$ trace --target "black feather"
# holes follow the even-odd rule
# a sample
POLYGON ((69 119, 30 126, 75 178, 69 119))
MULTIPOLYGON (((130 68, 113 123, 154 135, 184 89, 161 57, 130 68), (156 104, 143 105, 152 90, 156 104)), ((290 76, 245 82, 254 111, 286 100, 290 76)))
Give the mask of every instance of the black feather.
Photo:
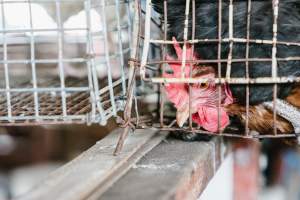
MULTIPOLYGON (((279 6, 278 31, 278 41, 300 42, 300 0, 283 0, 279 6)), ((195 24, 195 38, 200 39, 218 39, 218 1, 214 0, 195 0, 196 21, 195 24)), ((250 39, 259 39, 272 40, 273 36, 272 28, 273 26, 273 19, 272 0, 258 1, 252 1, 250 39)), ((168 24, 168 40, 175 36, 177 40, 183 40, 185 4, 186 0, 167 0, 168 24)), ((247 10, 247 1, 243 0, 234 0, 234 38, 246 38, 247 10)), ((250 85, 250 105, 272 100, 273 88, 273 84, 263 85, 250 85)), ((251 78, 264 77, 271 77, 271 62, 249 62, 249 75, 251 78)), ((278 76, 300 76, 300 61, 278 61, 278 76)), ((272 58, 272 45, 260 44, 250 44, 249 55, 250 58, 272 58)), ((209 44, 195 44, 195 52, 204 59, 217 59, 217 43, 211 43, 209 44)), ((292 46, 278 45, 277 57, 282 58, 300 55, 300 47, 292 46)), ((223 1, 222 10, 222 38, 228 38, 228 21, 229 1, 223 1)), ((246 98, 246 85, 232 85, 230 86, 234 96, 240 104, 245 104, 246 98)), ((233 63, 232 68, 231 77, 246 77, 245 63, 233 63)), ((246 44, 239 43, 235 43, 233 47, 233 58, 245 58, 246 52, 246 44)), ((278 84, 278 98, 285 98, 289 93, 294 85, 290 84, 278 84)), ((163 16, 163 0, 152 0, 153 8, 163 16)), ((228 57, 229 45, 223 42, 221 57, 225 59, 228 57)), ((192 18, 190 14, 189 19, 189 39, 191 39, 191 32, 192 18)), ((226 64, 222 64, 222 71, 223 77, 226 70, 226 64)), ((174 50, 170 44, 169 52, 174 55, 174 50)), ((190 5, 190 13, 192 12, 192 5, 190 5)))

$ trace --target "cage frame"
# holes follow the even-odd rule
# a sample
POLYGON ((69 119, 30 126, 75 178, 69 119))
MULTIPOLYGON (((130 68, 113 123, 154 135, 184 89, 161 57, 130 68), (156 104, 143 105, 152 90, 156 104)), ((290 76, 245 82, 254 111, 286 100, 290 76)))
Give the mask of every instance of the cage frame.
MULTIPOLYGON (((0 30, 2 36, 3 58, 0 62, 4 69, 5 84, 4 88, 0 88, 0 92, 6 100, 2 99, 4 103, 0 105, 3 110, 7 109, 7 114, 5 113, 0 116, 0 125, 5 126, 37 125, 54 124, 87 123, 85 124, 97 123, 101 125, 105 125, 108 119, 113 116, 117 117, 117 113, 123 109, 124 105, 124 100, 127 78, 125 74, 125 64, 124 54, 130 50, 131 40, 131 7, 132 1, 115 0, 107 2, 103 0, 97 2, 90 0, 86 0, 74 1, 82 6, 85 17, 85 28, 65 28, 61 16, 61 4, 73 2, 72 0, 20 0, 13 1, 1 1, 2 30, 0 30), (6 28, 5 4, 21 4, 28 7, 29 27, 16 29, 6 28), (36 3, 51 4, 55 5, 56 27, 36 28, 33 23, 33 16, 32 5, 36 3), (36 65, 44 63, 49 64, 57 63, 59 71, 58 75, 59 81, 58 87, 53 86, 39 86, 37 79, 36 65), (83 63, 84 67, 87 71, 85 78, 86 82, 84 86, 67 86, 64 71, 64 63, 83 63), (100 87, 96 66, 99 61, 99 56, 95 54, 93 38, 98 35, 103 36, 100 40, 104 42, 105 55, 103 59, 108 71, 107 76, 108 84, 100 87), (9 64, 29 65, 31 69, 31 82, 13 87, 10 85, 9 64), (23 38, 15 43, 28 44, 31 58, 17 59, 8 58, 8 50, 11 39, 8 34, 24 34, 23 38), (42 114, 41 102, 40 97, 45 93, 51 95, 56 92, 60 99, 61 113, 51 115, 50 113, 42 114), (52 40, 56 41, 58 46, 58 54, 57 58, 48 58, 36 59, 36 45, 44 41, 48 42, 52 40), (82 114, 77 114, 69 113, 67 98, 73 98, 67 95, 72 94, 77 92, 80 97, 80 92, 84 92, 88 94, 86 99, 81 101, 89 101, 83 108, 78 108, 80 113, 80 109, 87 110, 82 114), (33 100, 27 101, 33 104, 32 113, 24 111, 14 114, 12 106, 14 107, 12 93, 28 96, 26 93, 33 96, 33 100), (70 58, 63 57, 63 44, 67 41, 76 43, 78 41, 85 44, 86 52, 82 57, 70 58), (91 19, 91 10, 98 7, 102 10, 99 14, 102 24, 102 30, 96 32, 92 30, 91 19), (112 5, 115 12, 116 30, 108 30, 106 22, 106 15, 105 8, 112 5), (119 40, 117 51, 112 54, 109 51, 107 40, 107 34, 115 31, 119 40), (112 79, 112 67, 110 64, 112 55, 116 57, 120 63, 119 67, 121 72, 121 77, 116 80, 112 79), (120 32, 125 30, 128 34, 129 47, 124 49, 122 45, 122 37, 120 32), (124 7, 127 20, 127 25, 121 24, 120 7, 121 3, 124 7), (64 36, 67 31, 86 31, 80 36, 64 36), (102 98, 104 94, 109 96, 111 106, 107 109, 103 104, 108 101, 102 98), (49 32, 54 33, 54 36, 36 36, 35 33, 49 32), (121 94, 115 94, 115 88, 121 86, 121 94)), ((81 103, 77 105, 72 105, 72 108, 77 106, 81 103)))
MULTIPOLYGON (((119 152, 130 129, 152 129, 170 131, 181 131, 196 134, 203 134, 215 136, 223 136, 237 138, 262 139, 265 138, 298 138, 298 133, 284 134, 278 134, 276 126, 277 118, 277 111, 276 107, 277 95, 277 84, 288 83, 300 83, 300 77, 279 77, 277 73, 278 61, 300 61, 300 56, 279 58, 277 56, 277 45, 296 46, 300 46, 300 42, 296 42, 278 41, 277 37, 278 27, 278 13, 280 0, 272 0, 273 20, 272 40, 258 39, 254 39, 250 38, 251 13, 252 9, 252 0, 245 1, 247 4, 246 38, 236 38, 233 34, 233 0, 229 0, 228 12, 229 14, 229 38, 222 38, 221 34, 222 26, 222 8, 223 0, 216 0, 218 7, 218 39, 199 39, 195 38, 195 0, 186 0, 185 10, 184 31, 183 41, 176 41, 182 45, 182 59, 172 61, 166 60, 166 45, 175 43, 167 39, 168 23, 167 0, 163 1, 162 30, 163 34, 162 39, 152 39, 151 36, 152 5, 151 0, 146 0, 146 7, 144 11, 140 11, 140 16, 144 13, 145 17, 144 29, 139 24, 139 28, 144 30, 144 35, 139 37, 144 41, 140 43, 143 47, 141 56, 132 58, 131 64, 133 68, 139 69, 141 79, 152 84, 160 84, 159 94, 163 93, 163 84, 168 83, 182 83, 189 84, 188 91, 190 97, 191 93, 191 83, 202 83, 208 81, 208 79, 202 78, 192 78, 191 74, 187 78, 182 72, 182 77, 172 78, 159 76, 147 77, 146 69, 154 64, 160 65, 160 69, 163 74, 165 69, 162 65, 173 63, 181 64, 181 71, 187 65, 212 63, 217 64, 218 70, 217 77, 211 81, 218 85, 218 94, 219 98, 218 107, 218 129, 217 133, 201 130, 192 125, 191 110, 191 98, 189 98, 189 122, 187 126, 181 128, 172 126, 177 122, 174 120, 169 124, 164 124, 164 110, 165 98, 161 95, 159 101, 159 123, 148 126, 142 123, 136 124, 136 119, 131 117, 128 110, 133 109, 129 101, 132 101, 133 97, 132 88, 128 88, 127 93, 126 116, 123 124, 126 128, 124 132, 120 137, 115 151, 115 155, 119 152), (220 129, 221 83, 234 84, 242 84, 246 85, 246 112, 245 129, 244 134, 238 134, 226 133, 220 129), (273 84, 273 133, 261 135, 253 133, 249 128, 249 97, 250 91, 249 86, 252 84, 273 84), (193 51, 195 43, 218 43, 218 48, 217 59, 205 59, 197 60, 193 59, 193 54, 190 58, 186 58, 187 43, 193 51), (249 73, 249 62, 271 62, 271 77, 266 77, 250 78, 249 73), (262 44, 272 46, 272 54, 271 58, 250 58, 249 53, 249 48, 250 44, 262 44), (241 62, 245 63, 246 69, 246 77, 242 78, 230 77, 231 64, 235 62, 241 62), (161 45, 162 53, 162 60, 148 61, 149 50, 151 44, 161 45), (246 53, 245 58, 232 58, 233 43, 242 43, 246 45, 246 53), (229 44, 229 51, 227 59, 221 59, 221 50, 223 42, 229 44), (188 38, 188 24, 190 13, 192 17, 191 38, 188 38), (227 64, 226 77, 221 77, 221 63, 227 64)), ((141 3, 136 0, 136 5, 141 3)), ((136 77, 129 77, 130 80, 136 77)), ((136 7, 141 9, 140 5, 136 7)))

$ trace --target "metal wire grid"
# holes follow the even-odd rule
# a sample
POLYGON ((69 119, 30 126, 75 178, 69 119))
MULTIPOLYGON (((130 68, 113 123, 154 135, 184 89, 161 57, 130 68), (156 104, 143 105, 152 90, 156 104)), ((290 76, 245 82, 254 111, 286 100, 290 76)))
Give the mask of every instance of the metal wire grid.
MULTIPOLYGON (((197 64, 214 63, 218 65, 218 77, 213 81, 219 86, 223 83, 236 84, 246 84, 246 109, 245 134, 237 133, 224 132, 219 129, 218 134, 213 133, 199 129, 193 125, 190 110, 189 125, 182 128, 177 127, 174 118, 170 121, 164 110, 167 102, 161 94, 159 104, 159 116, 158 114, 159 121, 147 118, 137 120, 132 114, 127 113, 124 122, 128 129, 121 135, 115 153, 119 152, 128 133, 129 128, 146 128, 172 131, 176 130, 197 133, 222 136, 250 138, 268 138, 295 137, 295 134, 277 134, 276 123, 276 112, 277 84, 300 82, 300 77, 278 77, 277 72, 277 61, 299 61, 300 57, 295 57, 277 58, 277 45, 300 46, 298 42, 277 41, 277 30, 278 10, 279 0, 273 0, 273 36, 272 40, 255 39, 250 39, 250 27, 251 21, 250 17, 252 8, 252 0, 247 0, 247 31, 246 38, 235 38, 233 34, 233 0, 229 1, 229 38, 222 38, 221 34, 222 26, 222 8, 223 0, 216 1, 218 4, 218 39, 199 39, 195 38, 195 0, 186 0, 184 31, 183 41, 177 41, 183 45, 182 60, 172 62, 177 63, 181 63, 183 69, 186 64, 197 64), (273 118, 274 122, 273 127, 274 132, 267 135, 254 134, 248 129, 249 119, 249 84, 273 84, 273 118), (191 45, 192 52, 196 43, 211 43, 218 44, 218 52, 217 59, 209 60, 196 60, 192 58, 186 58, 187 43, 191 45), (272 62, 272 77, 249 78, 249 62, 272 62), (250 58, 249 53, 249 48, 250 44, 255 44, 268 45, 272 46, 272 58, 250 58), (231 77, 231 67, 232 63, 245 63, 246 69, 246 78, 235 78, 231 77), (233 47, 234 43, 239 43, 246 44, 246 53, 245 58, 237 59, 232 57, 233 47), (227 59, 221 59, 221 50, 223 42, 229 44, 229 51, 227 59), (192 29, 191 38, 188 38, 188 17, 192 16, 192 29), (221 63, 227 64, 226 77, 221 77, 221 63), (192 10, 191 16, 189 11, 192 10)), ((208 79, 199 78, 185 77, 183 72, 181 78, 165 78, 160 76, 161 73, 148 73, 156 69, 152 65, 158 65, 161 67, 157 71, 165 72, 165 64, 171 62, 166 60, 166 45, 173 44, 173 41, 167 40, 168 27, 167 23, 168 15, 167 11, 168 1, 164 0, 164 14, 162 17, 164 23, 162 25, 163 35, 163 39, 157 39, 151 38, 151 26, 153 14, 151 0, 146 0, 146 9, 139 12, 145 14, 145 21, 140 28, 144 30, 144 35, 141 36, 139 41, 142 46, 142 57, 136 56, 134 62, 132 62, 133 68, 139 69, 142 80, 151 83, 156 83, 160 85, 160 93, 163 93, 163 83, 198 83, 206 82, 208 79), (149 53, 151 49, 151 45, 160 45, 162 49, 162 55, 160 59, 151 60, 149 53)), ((132 103, 128 102, 132 100, 134 95, 129 87, 126 109, 128 113, 131 111, 132 103)), ((220 123, 221 87, 218 88, 219 97, 218 110, 218 127, 220 127, 220 123)), ((134 75, 128 79, 134 79, 134 75)), ((189 96, 191 90, 189 85, 189 96)))
POLYGON ((104 125, 110 116, 117 116, 117 112, 121 110, 124 106, 124 99, 126 83, 125 59, 131 47, 130 45, 123 47, 125 38, 121 35, 121 31, 126 31, 128 34, 128 43, 131 44, 131 5, 130 1, 122 1, 117 0, 111 1, 99 1, 84 0, 80 1, 64 0, 21 0, 10 1, 1 0, 1 8, 2 26, 1 28, 2 58, 0 62, 3 77, 0 90, 0 123, 4 125, 57 123, 99 123, 104 125), (65 3, 73 3, 81 4, 85 14, 86 27, 74 28, 67 28, 63 26, 61 6, 65 3), (6 27, 6 5, 11 4, 17 5, 21 4, 28 7, 29 19, 29 28, 18 28, 14 29, 6 27), (34 28, 34 21, 33 14, 32 8, 34 4, 55 4, 56 27, 34 28), (76 64, 86 69, 86 76, 80 80, 66 77, 64 68, 68 64, 76 64), (68 58, 65 54, 64 47, 66 44, 78 43, 78 40, 86 48, 85 54, 74 58, 68 58), (56 58, 41 58, 37 57, 37 46, 43 44, 46 48, 55 42, 57 46, 56 53, 56 58), (10 48, 21 45, 27 45, 29 49, 29 59, 13 59, 10 55, 10 48), (46 65, 52 65, 58 65, 58 73, 54 76, 48 75, 40 78, 38 71, 46 65), (92 29, 91 18, 90 12, 93 8, 100 13, 101 23, 96 30, 92 29), (116 13, 108 13, 115 16, 116 26, 109 30, 106 20, 107 15, 106 10, 109 6, 113 8, 116 13), (12 70, 14 65, 18 65, 20 74, 25 74, 26 66, 30 66, 31 77, 25 77, 25 75, 18 77, 14 75, 15 71, 12 70), (118 40, 117 44, 108 44, 108 36, 113 33, 117 34, 118 40), (97 73, 100 67, 105 67, 108 72, 100 77, 97 73), (121 71, 121 76, 112 78, 112 69, 121 71), (126 19, 126 21, 121 21, 120 12, 121 5, 126 10, 125 15, 121 17, 126 19), (83 32, 81 36, 75 35, 67 35, 66 32, 83 32), (103 52, 97 52, 97 45, 102 44, 103 52), (118 65, 111 65, 111 58, 117 60, 118 65), (117 46, 117 51, 110 51, 111 46, 117 46), (23 79, 26 81, 19 81, 23 79))

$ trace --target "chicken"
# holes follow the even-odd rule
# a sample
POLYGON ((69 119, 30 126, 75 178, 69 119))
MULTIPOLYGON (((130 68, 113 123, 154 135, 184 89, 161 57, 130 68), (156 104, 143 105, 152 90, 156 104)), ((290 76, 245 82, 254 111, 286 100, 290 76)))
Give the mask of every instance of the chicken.
MULTIPOLYGON (((176 116, 178 125, 181 127, 188 118, 189 116, 189 98, 191 98, 191 106, 192 120, 207 130, 215 133, 218 129, 218 92, 217 85, 213 82, 206 82, 204 83, 195 84, 191 86, 191 94, 189 97, 188 90, 188 85, 184 83, 170 83, 165 85, 165 87, 168 99, 173 102, 173 103, 177 109, 177 113, 176 116)), ((225 106, 231 104, 233 101, 232 96, 227 84, 223 84, 221 92, 221 103, 219 112, 220 114, 220 128, 223 129, 229 124, 229 117, 225 110, 225 106)), ((207 66, 194 66, 190 69, 189 65, 185 66, 185 77, 190 77, 190 71, 192 69, 192 76, 196 78, 196 77, 209 79, 215 79, 215 72, 214 68, 207 66)), ((181 63, 174 63, 169 65, 174 73, 171 74, 166 73, 162 75, 166 78, 177 78, 181 77, 181 63)), ((182 58, 182 50, 180 46, 173 37, 174 45, 178 59, 181 60, 182 58)), ((187 48, 187 52, 186 53, 187 57, 191 56, 191 48, 187 48)), ((172 58, 168 57, 169 62, 173 60, 172 58)))
MULTIPOLYGON (((273 111, 264 104, 273 100, 273 84, 256 84, 249 86, 249 128, 263 134, 270 134, 273 128, 273 111)), ((218 39, 218 1, 195 0, 195 39, 218 39)), ((279 4, 278 29, 278 33, 277 37, 278 41, 291 42, 296 42, 300 41, 300 27, 298 26, 300 22, 300 2, 296 0, 287 0, 279 4)), ((260 39, 272 41, 273 35, 273 12, 272 1, 252 1, 251 11, 250 36, 251 39, 260 39)), ((174 36, 178 41, 183 41, 184 31, 185 10, 186 0, 167 0, 168 37, 169 41, 174 36)), ((226 114, 232 117, 238 118, 244 125, 246 120, 246 85, 233 84, 229 86, 229 91, 231 91, 234 101, 228 104, 223 104, 222 108, 226 114)), ((233 34, 235 38, 247 38, 247 1, 234 1, 233 12, 233 34)), ((300 87, 296 84, 278 84, 277 95, 278 98, 284 100, 297 110, 300 106, 300 87)), ((272 66, 271 62, 249 62, 249 78, 272 77, 272 66)), ((293 60, 284 61, 278 60, 278 77, 294 77, 300 75, 300 62, 293 60)), ((218 43, 196 43, 194 46, 194 54, 200 55, 202 59, 216 59, 217 55, 218 43)), ((251 43, 249 47, 249 58, 272 58, 272 45, 268 44, 259 44, 251 43)), ((296 45, 277 45, 277 58, 295 57, 300 50, 300 47, 296 45)), ((229 38, 229 24, 228 20, 229 10, 229 1, 223 1, 222 10, 222 29, 221 34, 222 38, 229 38)), ((276 126, 278 133, 291 133, 295 130, 293 124, 288 120, 277 114, 276 126)), ((239 62, 232 62, 230 77, 235 77, 242 78, 246 77, 246 70, 245 63, 239 62)), ((246 52, 246 43, 234 43, 233 48, 233 59, 240 59, 245 58, 246 52)), ((163 0, 153 0, 152 2, 155 10, 162 15, 164 11, 163 0)), ((222 43, 221 54, 221 59, 227 59, 229 50, 229 43, 222 43)), ((189 19, 188 38, 191 38, 192 28, 192 9, 190 9, 189 19)), ((209 64, 210 67, 205 66, 202 70, 209 68, 214 69, 214 74, 219 71, 217 65, 209 64)), ((224 78, 226 71, 226 63, 221 65, 221 73, 224 78)), ((174 48, 169 46, 169 55, 175 55, 174 48)), ((181 127, 183 121, 187 119, 186 114, 182 114, 183 120, 178 120, 181 127)), ((193 112, 198 109, 193 101, 192 106, 193 112)), ((181 106, 177 106, 178 112, 183 112, 181 106)), ((226 87, 222 86, 222 93, 225 93, 226 87)), ((206 116, 214 115, 211 111, 206 116)), ((227 123, 222 123, 222 130, 227 123)), ((214 131, 211 128, 207 129, 202 125, 203 128, 214 131)), ((204 93, 204 91, 193 91, 204 93)), ((184 101, 188 102, 188 98, 184 101)), ((172 100, 168 94, 170 100, 172 100)))

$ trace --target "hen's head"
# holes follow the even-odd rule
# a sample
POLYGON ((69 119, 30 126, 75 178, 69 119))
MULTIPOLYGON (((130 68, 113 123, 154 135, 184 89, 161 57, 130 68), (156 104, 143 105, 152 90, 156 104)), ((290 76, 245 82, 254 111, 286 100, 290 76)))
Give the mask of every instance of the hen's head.
MULTIPOLYGON (((165 85, 166 93, 169 100, 174 104, 177 109, 176 119, 179 126, 182 127, 189 117, 189 110, 191 108, 192 120, 197 123, 205 129, 212 132, 216 132, 218 129, 218 105, 219 91, 217 86, 214 82, 214 80, 216 73, 213 67, 209 66, 195 66, 190 67, 190 64, 186 64, 184 72, 186 77, 190 77, 190 68, 192 68, 191 74, 193 78, 200 78, 208 80, 200 83, 195 83, 190 85, 191 90, 189 96, 189 85, 186 83, 170 83, 165 85), (189 98, 191 98, 191 107, 189 104, 189 98)), ((232 103, 233 101, 231 93, 227 85, 224 83, 221 87, 220 97, 221 95, 221 103, 219 111, 220 113, 220 129, 225 128, 229 122, 229 118, 224 108, 224 106, 232 103)), ((166 74, 162 75, 166 78, 177 78, 182 77, 181 63, 170 63, 169 65, 172 70, 172 74, 166 74)), ((178 60, 182 60, 183 53, 181 47, 174 38, 173 40, 178 60)), ((192 58, 192 50, 188 46, 186 53, 186 57, 188 60, 192 58)), ((174 61, 172 57, 167 57, 167 60, 174 61)), ((197 59, 195 55, 192 59, 197 59)))

